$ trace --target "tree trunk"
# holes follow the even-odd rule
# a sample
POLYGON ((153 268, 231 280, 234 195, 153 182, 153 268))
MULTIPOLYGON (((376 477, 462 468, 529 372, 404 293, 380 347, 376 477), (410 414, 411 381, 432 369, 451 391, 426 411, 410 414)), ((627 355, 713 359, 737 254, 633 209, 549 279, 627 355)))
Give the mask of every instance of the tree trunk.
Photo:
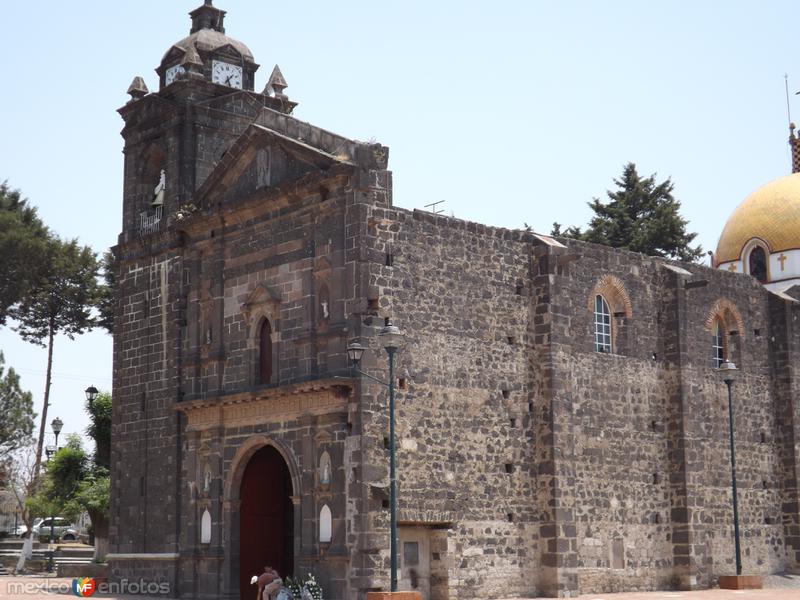
POLYGON ((89 511, 89 513, 94 533, 94 562, 105 562, 105 557, 108 552, 109 516, 101 512, 93 511, 89 511))
POLYGON ((24 540, 23 546, 14 573, 20 573, 25 569, 26 560, 32 558, 33 533, 31 530, 31 526, 29 525, 29 529, 24 540))
POLYGON ((54 328, 55 330, 54 320, 51 318, 49 326, 48 345, 48 357, 46 375, 46 382, 43 407, 34 469, 34 478, 38 475, 39 466, 41 463, 41 459, 44 442, 47 415, 48 409, 52 375, 53 352, 54 338, 54 328))

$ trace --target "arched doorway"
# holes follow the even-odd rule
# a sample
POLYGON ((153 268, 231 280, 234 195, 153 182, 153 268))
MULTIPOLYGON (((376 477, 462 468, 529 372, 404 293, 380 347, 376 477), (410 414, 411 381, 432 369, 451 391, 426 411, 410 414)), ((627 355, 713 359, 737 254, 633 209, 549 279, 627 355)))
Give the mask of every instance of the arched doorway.
POLYGON ((279 452, 272 446, 264 446, 253 455, 248 462, 243 474, 240 488, 239 557, 239 587, 241 600, 253 600, 255 593, 254 587, 249 584, 251 576, 261 574, 265 565, 273 566, 283 577, 293 573, 294 513, 291 497, 293 493, 291 477, 288 466, 279 452))

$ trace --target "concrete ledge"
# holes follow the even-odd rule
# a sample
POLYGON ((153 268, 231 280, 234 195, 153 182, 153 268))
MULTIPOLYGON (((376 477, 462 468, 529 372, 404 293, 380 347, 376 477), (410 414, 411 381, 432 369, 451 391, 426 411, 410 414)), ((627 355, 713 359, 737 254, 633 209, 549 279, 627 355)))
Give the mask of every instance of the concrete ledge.
POLYGON ((178 560, 180 557, 178 553, 122 553, 112 554, 110 553, 106 555, 106 559, 108 562, 117 561, 127 561, 136 560, 143 561, 166 560, 178 560))
POLYGON ((399 591, 397 592, 367 592, 367 600, 422 600, 421 592, 411 591, 399 591))
POLYGON ((109 568, 107 564, 96 563, 78 564, 69 564, 59 563, 57 566, 57 577, 89 577, 97 579, 107 579, 109 568))
POLYGON ((757 575, 724 575, 719 577, 719 585, 721 589, 741 590, 750 589, 762 589, 763 585, 762 577, 757 575))

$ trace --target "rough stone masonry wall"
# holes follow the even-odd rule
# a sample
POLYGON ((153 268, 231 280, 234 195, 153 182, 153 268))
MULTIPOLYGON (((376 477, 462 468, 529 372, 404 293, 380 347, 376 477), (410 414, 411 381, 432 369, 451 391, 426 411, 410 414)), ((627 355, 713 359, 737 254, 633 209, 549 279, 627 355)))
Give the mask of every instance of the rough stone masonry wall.
POLYGON ((685 290, 683 281, 664 269, 660 261, 627 252, 569 241, 569 252, 581 255, 557 281, 553 297, 563 326, 554 337, 554 351, 560 358, 559 370, 572 400, 572 424, 575 433, 576 519, 578 527, 580 591, 604 592, 628 589, 652 589, 678 583, 673 578, 673 519, 689 518, 701 585, 730 570, 733 556, 726 387, 716 380, 711 365, 711 333, 704 328, 712 307, 719 298, 729 298, 741 313, 746 325, 737 342, 742 379, 735 384, 740 511, 745 569, 751 572, 773 572, 784 566, 781 525, 776 524, 781 510, 773 401, 768 380, 769 360, 766 291, 751 279, 692 266, 693 279, 706 279, 707 285, 685 290), (614 317, 619 333, 616 355, 594 353, 593 315, 588 306, 598 281, 606 274, 620 278, 632 301, 632 317, 614 317), (670 463, 670 435, 682 435, 686 450, 686 512, 674 512, 676 499, 670 491, 671 476, 680 476, 670 463), (683 433, 672 431, 667 417, 676 396, 671 390, 677 390, 687 427, 683 433), (666 359, 671 349, 665 345, 678 327, 684 341, 680 366, 666 359), (680 319, 668 298, 677 294, 685 294, 685 312, 680 319))
MULTIPOLYGON (((399 391, 397 405, 399 521, 424 525, 447 524, 446 545, 440 541, 433 556, 432 597, 489 598, 534 594, 538 528, 532 457, 527 325, 529 313, 528 283, 530 245, 523 240, 524 234, 419 212, 374 207, 369 214, 370 292, 380 303, 380 316, 390 316, 408 337, 399 355, 397 376, 406 380, 407 388, 399 391)), ((382 465, 389 460, 380 440, 388 432, 384 391, 375 388, 373 420, 363 434, 375 438, 375 444, 364 444, 379 450, 371 459, 382 465)), ((389 518, 384 508, 378 527, 389 518)))

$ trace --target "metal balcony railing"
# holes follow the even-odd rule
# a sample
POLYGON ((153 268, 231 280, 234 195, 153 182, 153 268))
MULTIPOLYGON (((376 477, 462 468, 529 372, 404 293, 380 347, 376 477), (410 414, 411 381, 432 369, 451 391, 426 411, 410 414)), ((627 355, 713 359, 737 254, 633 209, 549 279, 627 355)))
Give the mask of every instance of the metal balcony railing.
POLYGON ((143 235, 153 233, 159 230, 160 223, 162 219, 163 211, 163 206, 157 206, 149 211, 140 212, 140 233, 143 235))

